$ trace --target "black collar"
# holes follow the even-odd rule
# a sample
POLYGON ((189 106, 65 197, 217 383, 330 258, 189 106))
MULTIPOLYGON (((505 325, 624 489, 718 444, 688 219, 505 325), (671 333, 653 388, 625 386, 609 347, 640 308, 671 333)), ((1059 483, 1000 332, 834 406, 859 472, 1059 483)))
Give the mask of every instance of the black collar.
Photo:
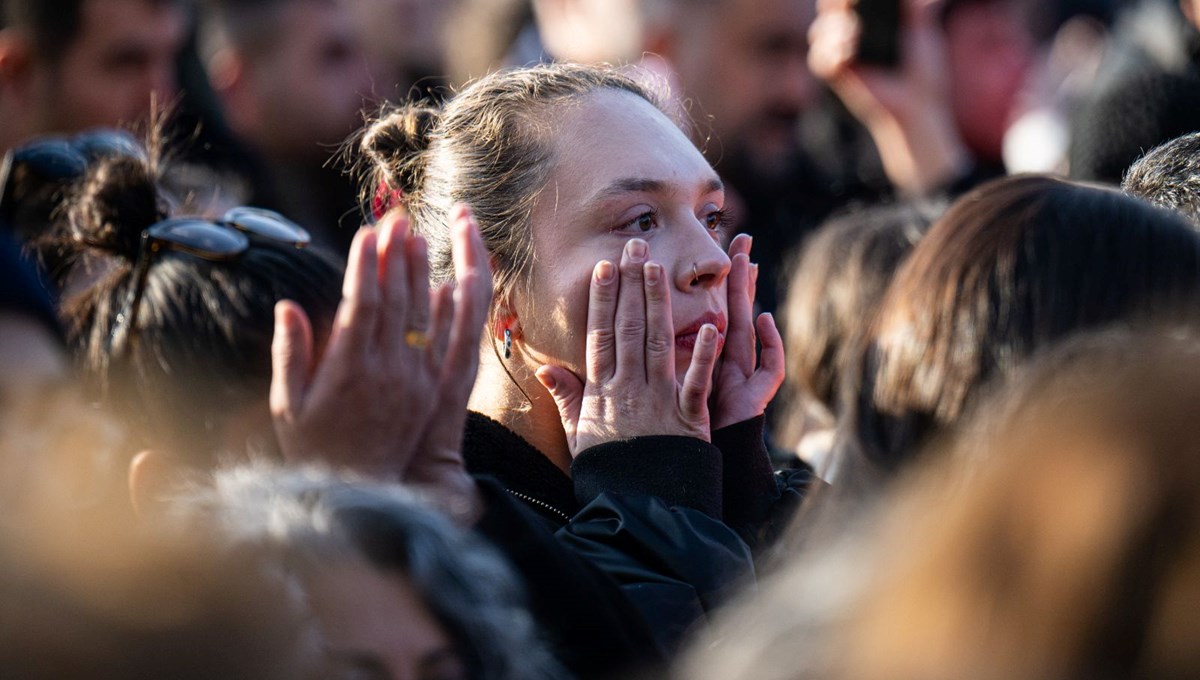
POLYGON ((468 413, 463 444, 463 456, 468 471, 473 475, 485 475, 496 479, 512 494, 543 515, 553 519, 560 525, 580 510, 571 479, 530 443, 498 422, 482 414, 473 411, 468 413))

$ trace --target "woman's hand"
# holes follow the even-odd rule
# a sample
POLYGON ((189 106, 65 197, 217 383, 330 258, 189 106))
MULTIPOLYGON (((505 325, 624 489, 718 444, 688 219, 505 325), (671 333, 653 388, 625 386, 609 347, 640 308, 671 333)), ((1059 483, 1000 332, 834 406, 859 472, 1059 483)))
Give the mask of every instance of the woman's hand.
POLYGON ((607 261, 598 262, 591 278, 587 328, 585 381, 560 366, 545 365, 538 370, 537 378, 553 397, 559 409, 572 457, 595 445, 619 439, 650 435, 679 435, 711 440, 707 401, 718 349, 718 332, 710 323, 701 328, 683 384, 679 384, 675 372, 675 340, 668 279, 661 264, 648 261, 648 244, 640 239, 632 239, 626 244, 619 269, 607 261))
POLYGON ((712 427, 716 430, 761 415, 783 381, 785 370, 783 341, 770 313, 761 314, 755 319, 753 310, 757 267, 749 262, 751 237, 740 233, 730 244, 729 253, 732 262, 727 284, 729 323, 722 358, 716 374, 713 398, 712 427), (760 337, 762 346, 761 361, 756 358, 756 341, 760 337))
POLYGON ((460 516, 475 500, 474 483, 465 471, 460 451, 467 402, 478 366, 478 346, 491 298, 491 278, 486 252, 477 227, 465 205, 453 209, 451 231, 457 284, 429 291, 427 249, 423 238, 409 233, 406 220, 393 211, 381 222, 377 230, 363 229, 354 239, 347 268, 343 295, 323 357, 315 363, 311 325, 298 305, 287 300, 277 305, 271 406, 278 438, 285 457, 292 460, 320 460, 369 474, 438 489, 453 513, 460 516))

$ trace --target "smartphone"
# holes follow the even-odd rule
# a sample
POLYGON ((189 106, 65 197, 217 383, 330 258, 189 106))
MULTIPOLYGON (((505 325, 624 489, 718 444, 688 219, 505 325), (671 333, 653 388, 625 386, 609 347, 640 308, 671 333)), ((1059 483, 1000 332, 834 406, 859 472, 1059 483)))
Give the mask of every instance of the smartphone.
POLYGON ((855 8, 861 22, 861 30, 858 53, 856 57, 857 62, 867 65, 891 68, 898 66, 900 60, 901 0, 857 0, 855 8))

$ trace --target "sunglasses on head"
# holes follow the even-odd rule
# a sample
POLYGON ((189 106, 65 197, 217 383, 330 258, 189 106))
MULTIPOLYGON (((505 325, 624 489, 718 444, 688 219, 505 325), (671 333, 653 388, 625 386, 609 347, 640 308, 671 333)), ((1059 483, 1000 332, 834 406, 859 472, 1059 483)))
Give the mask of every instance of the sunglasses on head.
POLYGON ((150 268, 156 256, 165 251, 172 251, 215 262, 234 261, 249 249, 251 237, 303 248, 310 244, 311 238, 306 230, 274 211, 248 207, 237 207, 227 211, 218 221, 195 217, 183 217, 167 219, 150 226, 142 233, 141 244, 135 266, 134 284, 114 322, 109 341, 109 357, 113 357, 127 345, 136 326, 139 309, 144 295, 150 268))
POLYGON ((6 225, 25 235, 33 235, 45 227, 65 187, 82 177, 91 165, 102 158, 115 157, 146 158, 146 153, 136 139, 128 133, 118 130, 101 129, 82 133, 71 138, 57 137, 42 138, 10 150, 4 157, 0 170, 0 217, 6 225))

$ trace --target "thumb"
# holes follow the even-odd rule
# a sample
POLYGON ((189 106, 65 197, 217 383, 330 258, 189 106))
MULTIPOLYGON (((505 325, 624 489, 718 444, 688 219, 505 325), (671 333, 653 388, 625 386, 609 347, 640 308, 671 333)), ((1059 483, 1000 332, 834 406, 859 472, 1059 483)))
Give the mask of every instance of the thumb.
POLYGON ((312 373, 313 337, 311 325, 306 314, 299 305, 285 299, 275 305, 275 326, 271 349, 272 359, 272 377, 269 399, 272 414, 277 419, 282 418, 290 420, 301 408, 308 385, 309 377, 312 373))
POLYGON ((545 365, 537 370, 536 376, 539 381, 547 390, 555 401, 569 441, 573 445, 580 416, 584 387, 583 382, 572 372, 562 367, 551 365, 545 365))

